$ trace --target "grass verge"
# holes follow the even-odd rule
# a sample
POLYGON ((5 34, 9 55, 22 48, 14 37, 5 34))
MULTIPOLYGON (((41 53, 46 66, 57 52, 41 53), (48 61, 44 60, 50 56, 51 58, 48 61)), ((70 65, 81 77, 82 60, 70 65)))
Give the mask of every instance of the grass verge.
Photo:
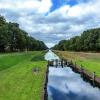
POLYGON ((96 75, 100 77, 100 53, 91 53, 77 52, 62 51, 54 51, 57 55, 65 59, 72 60, 72 61, 78 63, 76 64, 84 66, 85 69, 91 72, 96 72, 96 75))
POLYGON ((0 55, 0 100, 41 100, 44 83, 44 78, 47 67, 46 68, 47 63, 48 62, 44 61, 44 56, 45 52, 41 51, 36 51, 32 52, 24 53, 1 54, 0 55), (36 72, 33 71, 35 70, 32 70, 37 68, 39 70, 36 72))

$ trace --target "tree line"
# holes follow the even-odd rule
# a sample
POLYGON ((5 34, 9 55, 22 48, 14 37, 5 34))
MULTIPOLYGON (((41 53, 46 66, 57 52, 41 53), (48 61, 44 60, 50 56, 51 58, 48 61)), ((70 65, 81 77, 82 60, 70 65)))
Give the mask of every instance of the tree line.
POLYGON ((76 36, 68 40, 62 40, 56 45, 51 49, 60 50, 67 51, 65 50, 74 51, 93 51, 100 52, 100 28, 95 28, 97 29, 90 29, 86 31, 85 31, 80 35, 82 36, 76 36))
POLYGON ((34 38, 28 35, 28 33, 21 29, 20 28, 18 23, 7 22, 4 17, 0 15, 0 52, 9 52, 7 51, 12 52, 18 51, 31 50, 29 51, 36 50, 43 50, 47 49, 46 44, 45 46, 44 42, 37 40, 34 38))

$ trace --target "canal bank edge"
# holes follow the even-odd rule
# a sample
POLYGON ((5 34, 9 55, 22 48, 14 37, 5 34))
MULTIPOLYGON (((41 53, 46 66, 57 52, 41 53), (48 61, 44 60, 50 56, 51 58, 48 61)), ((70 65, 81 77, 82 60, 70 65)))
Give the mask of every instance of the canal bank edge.
POLYGON ((47 63, 47 68, 44 78, 44 85, 43 89, 42 98, 41 100, 48 100, 48 94, 47 90, 48 78, 49 69, 49 65, 47 63))
POLYGON ((83 79, 83 80, 88 82, 95 87, 95 86, 100 88, 100 77, 97 77, 95 74, 95 73, 96 72, 92 73, 82 67, 85 67, 81 65, 81 66, 78 65, 71 60, 70 62, 68 59, 64 58, 60 55, 58 55, 59 54, 55 51, 52 51, 60 57, 60 59, 63 59, 64 60, 66 65, 71 68, 74 72, 79 73, 83 79))

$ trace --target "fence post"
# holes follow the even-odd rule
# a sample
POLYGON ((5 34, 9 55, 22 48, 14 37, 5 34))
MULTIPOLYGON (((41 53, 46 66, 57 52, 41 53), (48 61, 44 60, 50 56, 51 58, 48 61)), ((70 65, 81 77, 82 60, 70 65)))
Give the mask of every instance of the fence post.
POLYGON ((58 65, 58 60, 56 58, 55 62, 56 60, 56 69, 58 65))
POLYGON ((65 65, 68 65, 67 60, 65 60, 65 65))
POLYGON ((63 69, 63 59, 61 59, 61 65, 63 69))
POLYGON ((95 76, 96 78, 95 72, 93 72, 93 86, 95 86, 95 76))

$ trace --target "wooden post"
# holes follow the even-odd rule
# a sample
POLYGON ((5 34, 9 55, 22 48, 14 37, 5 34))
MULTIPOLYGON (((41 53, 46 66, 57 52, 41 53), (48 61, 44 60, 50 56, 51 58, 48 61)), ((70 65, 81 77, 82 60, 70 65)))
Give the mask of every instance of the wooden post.
POLYGON ((61 62, 60 64, 60 60, 58 60, 58 64, 60 67, 61 62))
POLYGON ((61 59, 61 65, 63 69, 63 59, 61 59))
POLYGON ((95 78, 96 76, 94 71, 93 76, 93 86, 95 86, 95 78))
POLYGON ((56 60, 56 69, 58 65, 58 60, 56 58, 55 62, 56 60))
POLYGON ((67 63, 67 59, 65 62, 65 65, 69 65, 67 63))

